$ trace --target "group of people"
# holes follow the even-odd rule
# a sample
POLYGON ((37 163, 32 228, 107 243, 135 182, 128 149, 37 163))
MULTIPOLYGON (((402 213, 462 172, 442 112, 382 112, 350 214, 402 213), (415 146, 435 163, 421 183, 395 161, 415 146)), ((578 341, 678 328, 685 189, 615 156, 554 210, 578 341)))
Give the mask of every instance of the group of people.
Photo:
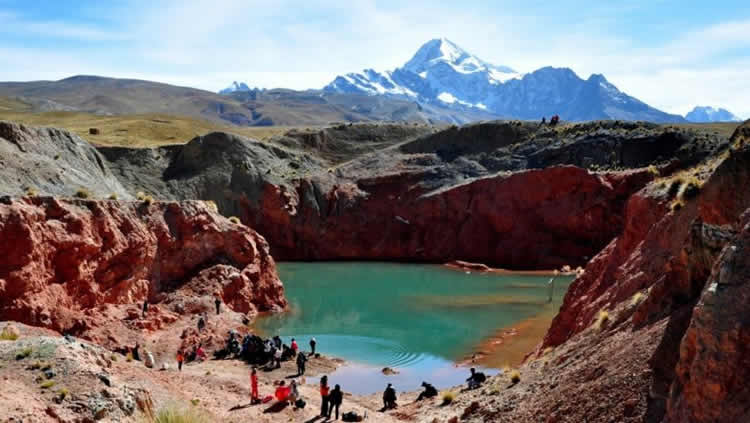
MULTIPOLYGON (((559 115, 555 114, 550 118, 549 123, 550 126, 555 126, 559 123, 560 119, 559 115)), ((547 123, 546 117, 543 117, 541 123, 543 125, 547 123)))

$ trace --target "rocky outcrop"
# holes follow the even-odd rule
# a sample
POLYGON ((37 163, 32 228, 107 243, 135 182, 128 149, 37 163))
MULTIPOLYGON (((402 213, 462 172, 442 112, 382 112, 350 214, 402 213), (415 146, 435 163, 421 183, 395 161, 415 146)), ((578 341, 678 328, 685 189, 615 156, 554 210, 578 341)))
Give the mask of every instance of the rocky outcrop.
POLYGON ((693 311, 690 324, 680 344, 679 357, 675 371, 676 376, 671 388, 668 406, 668 421, 713 422, 718 421, 737 422, 750 420, 750 388, 747 383, 750 373, 750 276, 750 209, 744 215, 740 225, 742 231, 725 248, 693 311))
POLYGON ((103 156, 90 144, 76 135, 66 131, 54 128, 36 128, 10 122, 0 121, 0 195, 15 195, 32 193, 73 197, 79 189, 89 195, 94 195, 105 198, 113 194, 123 199, 132 197, 112 172, 103 156))
POLYGON ((277 310, 287 305, 266 240, 245 225, 232 223, 201 201, 188 201, 180 203, 67 200, 44 197, 17 199, 3 197, 0 202, 0 253, 4 258, 0 264, 0 320, 12 320, 76 335, 105 338, 102 343, 119 345, 118 336, 130 329, 159 328, 178 320, 182 314, 204 311, 212 307, 212 297, 217 294, 232 311, 252 316, 258 312, 277 310), (144 299, 153 304, 148 322, 137 322, 144 299))

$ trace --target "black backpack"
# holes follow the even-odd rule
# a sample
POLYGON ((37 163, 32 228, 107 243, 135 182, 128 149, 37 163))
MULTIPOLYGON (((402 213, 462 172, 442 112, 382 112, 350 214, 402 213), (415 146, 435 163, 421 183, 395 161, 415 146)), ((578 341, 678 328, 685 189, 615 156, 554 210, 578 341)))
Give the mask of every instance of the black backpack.
POLYGON ((295 405, 296 407, 301 409, 305 408, 306 404, 306 402, 302 399, 298 399, 297 401, 296 399, 295 405))
POLYGON ((486 377, 484 373, 482 372, 477 372, 475 375, 475 379, 477 382, 482 383, 486 381, 486 377))
POLYGON ((352 411, 341 414, 343 415, 342 416, 342 420, 346 422, 359 422, 363 420, 361 416, 352 411))

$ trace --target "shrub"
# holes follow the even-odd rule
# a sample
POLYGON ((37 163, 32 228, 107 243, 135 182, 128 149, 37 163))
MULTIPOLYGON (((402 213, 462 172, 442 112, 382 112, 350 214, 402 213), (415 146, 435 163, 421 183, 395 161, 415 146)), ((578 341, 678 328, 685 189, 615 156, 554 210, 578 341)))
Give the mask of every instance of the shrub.
POLYGON ((136 194, 136 198, 140 201, 142 201, 146 198, 146 194, 142 192, 137 192, 136 194))
POLYGON ((28 357, 32 354, 33 351, 31 347, 27 347, 17 353, 15 358, 17 359, 15 360, 20 360, 24 359, 28 357))
POLYGON ((53 380, 46 380, 40 384, 40 386, 42 389, 46 389, 50 388, 54 386, 56 382, 53 380))
POLYGON ((84 188, 80 188, 82 189, 77 190, 75 194, 75 196, 76 198, 87 199, 91 197, 91 193, 86 189, 84 188))
POLYGON ((682 209, 685 205, 685 204, 684 200, 680 199, 676 199, 671 203, 670 208, 673 212, 676 212, 682 209))
POLYGON ((133 361, 133 357, 132 352, 128 352, 126 355, 126 362, 131 362, 133 361))
POLYGON ((516 370, 511 371, 509 375, 510 381, 514 384, 516 384, 520 382, 520 371, 516 369, 516 370))
POLYGON ((609 320, 609 312, 605 310, 601 310, 598 314, 594 324, 594 327, 598 330, 602 328, 605 323, 609 320))
POLYGON ((37 370, 41 368, 42 364, 40 361, 36 361, 31 365, 29 367, 30 370, 37 370))
POLYGON ((442 394, 442 404, 445 405, 451 404, 455 399, 455 393, 451 391, 449 391, 442 394))
POLYGON ((110 200, 118 200, 119 198, 117 194, 115 193, 111 193, 108 198, 110 200))
POLYGON ((191 401, 190 401, 193 406, 198 406, 200 402, 200 399, 196 398, 195 399, 191 399, 191 401))
POLYGON ((19 334, 8 327, 6 326, 0 333, 0 340, 10 341, 14 341, 18 339, 19 338, 19 334))
POLYGON ((34 197, 38 195, 38 192, 33 188, 30 187, 25 190, 25 196, 30 197, 34 197))
POLYGON ((195 407, 182 407, 175 405, 168 405, 159 409, 153 420, 154 423, 202 423, 212 421, 208 416, 195 407))
POLYGON ((241 222, 239 218, 235 216, 231 216, 230 218, 229 216, 229 221, 235 224, 241 224, 241 222))
POLYGON ((114 362, 115 362, 119 359, 118 358, 117 354, 111 354, 110 356, 110 360, 114 362))
POLYGON ((150 195, 146 195, 143 199, 144 203, 148 206, 150 206, 154 201, 153 197, 150 195))
POLYGON ((631 299, 630 306, 633 307, 639 304, 645 297, 645 295, 641 292, 636 292, 631 299))
POLYGON ((216 203, 214 201, 208 200, 209 201, 205 201, 206 206, 211 210, 214 212, 218 212, 218 207, 216 203))
POLYGON ((60 158, 60 154, 56 154, 54 157, 54 160, 59 160, 60 158))
POLYGON ((647 169, 649 173, 650 173, 655 176, 659 176, 660 174, 660 172, 656 166, 652 165, 649 165, 647 169))
POLYGON ((57 391, 58 397, 60 400, 64 400, 69 394, 69 390, 65 388, 61 388, 57 391))

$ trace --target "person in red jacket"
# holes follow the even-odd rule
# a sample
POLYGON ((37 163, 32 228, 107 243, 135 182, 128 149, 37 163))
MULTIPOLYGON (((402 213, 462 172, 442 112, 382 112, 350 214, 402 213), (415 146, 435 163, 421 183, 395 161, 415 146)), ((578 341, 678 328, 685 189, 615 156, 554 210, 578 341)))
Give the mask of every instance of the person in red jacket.
POLYGON ((320 382, 321 406, 321 412, 320 416, 329 417, 328 411, 329 405, 329 396, 330 390, 327 382, 328 380, 327 376, 324 375, 321 379, 320 382))
POLYGON ((181 348, 177 353, 176 359, 178 363, 178 370, 181 371, 184 360, 184 354, 181 348))
POLYGON ((254 404, 259 403, 260 401, 258 390, 258 378, 256 368, 252 367, 251 376, 250 378, 251 382, 251 403, 254 404))
POLYGON ((295 356, 297 353, 299 348, 297 343, 295 339, 293 338, 292 337, 291 343, 291 347, 294 352, 295 356))

